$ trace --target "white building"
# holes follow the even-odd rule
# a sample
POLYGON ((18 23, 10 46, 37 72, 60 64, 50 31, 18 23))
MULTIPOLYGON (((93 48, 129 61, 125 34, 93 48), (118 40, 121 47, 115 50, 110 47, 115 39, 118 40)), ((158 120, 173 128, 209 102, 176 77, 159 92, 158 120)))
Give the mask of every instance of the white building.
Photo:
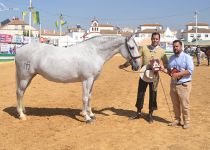
POLYGON ((97 20, 95 19, 91 21, 91 24, 89 29, 83 36, 84 40, 95 36, 102 35, 121 35, 119 29, 119 28, 112 26, 114 25, 106 24, 99 24, 97 20))
POLYGON ((163 26, 159 24, 144 24, 139 26, 137 32, 136 30, 136 35, 135 40, 139 46, 140 45, 148 44, 150 43, 147 43, 151 41, 151 37, 152 33, 156 32, 160 33, 161 38, 163 37, 164 29, 163 31, 163 26))
MULTIPOLYGON (((181 32, 180 37, 182 39, 188 42, 191 42, 196 40, 196 24, 194 23, 189 23, 186 25, 186 29, 181 32)), ((197 23, 197 39, 200 40, 210 40, 210 31, 209 24, 205 23, 197 23)))
MULTIPOLYGON (((14 53, 14 52, 18 47, 22 46, 23 43, 27 43, 29 42, 29 38, 28 37, 24 37, 24 35, 28 35, 29 31, 29 25, 22 20, 21 20, 17 18, 13 18, 12 20, 7 19, 1 22, 0 25, 0 53, 6 53, 11 54, 9 53, 14 53)), ((39 32, 35 28, 31 27, 32 31, 32 34, 31 34, 34 38, 31 40, 36 40, 38 36, 39 32)))
POLYGON ((72 39, 65 33, 61 33, 61 34, 60 36, 60 32, 56 32, 54 29, 54 31, 44 30, 41 33, 40 41, 41 39, 42 41, 40 42, 44 41, 42 42, 46 42, 53 45, 61 47, 64 47, 72 45, 72 39))
POLYGON ((68 32, 68 34, 71 38, 73 40, 73 44, 76 44, 82 42, 84 40, 83 35, 87 32, 83 29, 82 29, 80 25, 77 25, 75 29, 75 27, 71 28, 68 29, 69 34, 68 32))
MULTIPOLYGON (((29 28, 29 24, 25 23, 24 21, 19 19, 20 18, 14 18, 11 20, 7 19, 1 22, 0 30, 0 34, 16 35, 24 35, 28 34, 29 28)), ((37 30, 33 27, 31 27, 32 35, 34 37, 38 37, 39 31, 37 30)))
POLYGON ((121 29, 121 31, 127 33, 125 32, 134 33, 134 29, 133 29, 129 27, 125 27, 121 29))
POLYGON ((67 47, 73 45, 74 45, 83 41, 84 40, 83 37, 84 33, 85 35, 85 30, 80 27, 82 26, 77 25, 77 27, 68 28, 68 32, 64 33, 61 33, 61 36, 60 33, 61 32, 51 31, 43 30, 41 34, 41 38, 43 38, 42 41, 44 42, 48 42, 50 44, 61 47, 67 47))

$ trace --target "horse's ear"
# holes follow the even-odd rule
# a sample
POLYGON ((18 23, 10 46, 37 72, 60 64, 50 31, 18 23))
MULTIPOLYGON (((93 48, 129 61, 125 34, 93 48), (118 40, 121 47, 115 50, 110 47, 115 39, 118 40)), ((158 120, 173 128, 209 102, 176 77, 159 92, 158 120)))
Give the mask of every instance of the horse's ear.
POLYGON ((126 43, 127 43, 129 39, 129 37, 127 35, 125 39, 126 43))
POLYGON ((129 41, 132 36, 126 36, 126 41, 129 41))
POLYGON ((135 38, 136 34, 136 32, 132 34, 131 33, 130 38, 135 38))

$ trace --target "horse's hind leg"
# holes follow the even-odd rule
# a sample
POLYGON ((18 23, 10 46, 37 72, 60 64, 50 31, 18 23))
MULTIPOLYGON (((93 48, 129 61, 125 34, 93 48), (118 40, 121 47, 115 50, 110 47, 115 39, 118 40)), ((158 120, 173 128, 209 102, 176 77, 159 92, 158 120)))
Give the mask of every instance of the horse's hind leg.
MULTIPOLYGON (((92 122, 93 121, 89 115, 88 112, 92 112, 90 108, 87 106, 89 106, 89 102, 90 92, 92 88, 93 82, 93 78, 90 78, 84 81, 83 82, 83 110, 82 112, 85 118, 86 123, 92 122)), ((94 114, 90 114, 93 115, 94 117, 94 114)))
POLYGON ((93 80, 93 82, 91 88, 89 92, 88 101, 88 106, 87 110, 88 108, 87 112, 88 110, 89 116, 92 118, 90 119, 94 119, 95 121, 96 118, 93 112, 92 111, 91 106, 91 102, 92 90, 94 82, 93 80))
POLYGON ((16 76, 17 84, 16 94, 17 98, 17 111, 19 115, 19 118, 22 120, 26 120, 26 115, 24 114, 25 112, 25 108, 23 104, 23 97, 26 89, 30 83, 32 79, 35 76, 33 75, 29 75, 23 79, 17 74, 16 76))

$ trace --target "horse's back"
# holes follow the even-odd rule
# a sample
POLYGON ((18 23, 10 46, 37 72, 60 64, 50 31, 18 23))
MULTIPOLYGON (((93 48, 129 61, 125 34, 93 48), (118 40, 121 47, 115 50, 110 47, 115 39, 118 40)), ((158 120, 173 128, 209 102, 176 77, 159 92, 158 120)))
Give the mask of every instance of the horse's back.
POLYGON ((90 48, 86 47, 82 44, 68 48, 57 47, 45 44, 30 44, 20 48, 17 52, 16 61, 17 70, 32 74, 39 74, 49 80, 56 82, 77 82, 83 80, 92 76, 97 76, 101 70, 102 64, 100 60, 96 63, 99 57, 97 57, 95 52, 89 53, 90 48), (29 69, 27 72, 24 69, 27 65, 31 67, 29 69))
POLYGON ((18 62, 22 60, 31 59, 32 55, 33 57, 34 52, 40 49, 39 46, 40 48, 40 44, 28 44, 26 45, 25 45, 21 47, 16 50, 16 54, 15 58, 16 62, 18 62))

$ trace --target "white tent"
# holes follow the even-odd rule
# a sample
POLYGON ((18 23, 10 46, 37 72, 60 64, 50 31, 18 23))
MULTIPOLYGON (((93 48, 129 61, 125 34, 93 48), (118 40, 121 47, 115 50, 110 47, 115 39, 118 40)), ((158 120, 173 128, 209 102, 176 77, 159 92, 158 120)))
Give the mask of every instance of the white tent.
POLYGON ((162 39, 161 37, 161 42, 169 42, 170 43, 177 39, 175 34, 171 32, 172 31, 168 28, 170 27, 167 27, 164 33, 162 39))

